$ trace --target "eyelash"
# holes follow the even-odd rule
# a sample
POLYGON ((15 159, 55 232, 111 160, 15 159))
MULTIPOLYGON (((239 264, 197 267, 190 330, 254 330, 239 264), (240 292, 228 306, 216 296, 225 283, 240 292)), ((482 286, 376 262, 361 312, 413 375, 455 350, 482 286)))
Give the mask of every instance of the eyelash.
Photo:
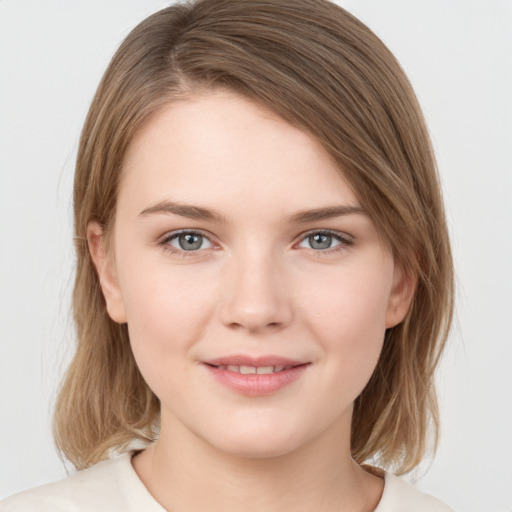
MULTIPOLYGON (((326 230, 312 230, 303 234, 302 233, 300 240, 294 246, 304 242, 310 237, 314 235, 327 235, 339 242, 337 245, 331 248, 317 250, 310 248, 316 256, 323 256, 344 251, 350 246, 353 245, 353 240, 346 236, 336 231, 326 230)), ((207 240, 214 246, 214 243, 209 236, 198 230, 186 230, 174 231, 168 234, 158 243, 162 248, 163 250, 182 257, 192 257, 203 251, 201 249, 188 251, 184 249, 178 249, 171 246, 170 242, 182 235, 197 235, 207 240)))
POLYGON ((303 234, 302 233, 299 243, 303 242, 313 235, 326 235, 330 236, 334 239, 340 243, 334 247, 321 250, 315 250, 312 248, 310 248, 315 256, 325 256, 345 251, 349 247, 353 244, 353 240, 348 236, 336 231, 326 230, 312 230, 308 232, 303 234))
POLYGON ((214 242, 207 235, 200 231, 196 230, 184 229, 185 230, 174 231, 166 235, 159 243, 163 250, 182 257, 189 257, 197 255, 201 250, 192 251, 188 251, 184 249, 178 249, 171 246, 170 243, 172 240, 176 239, 182 235, 196 235, 202 237, 207 240, 214 246, 214 242))

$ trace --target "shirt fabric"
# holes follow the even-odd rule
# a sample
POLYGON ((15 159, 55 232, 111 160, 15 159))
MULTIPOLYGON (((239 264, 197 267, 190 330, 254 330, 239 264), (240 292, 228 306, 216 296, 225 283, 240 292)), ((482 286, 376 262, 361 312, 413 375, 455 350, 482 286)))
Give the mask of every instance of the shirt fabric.
MULTIPOLYGON (((62 480, 21 492, 8 498, 0 503, 0 512, 166 512, 164 508, 154 499, 137 475, 131 463, 132 451, 119 456, 72 475, 62 480)), ((420 491, 404 480, 386 471, 384 490, 379 504, 374 512, 452 512, 454 511, 435 498, 420 491)))

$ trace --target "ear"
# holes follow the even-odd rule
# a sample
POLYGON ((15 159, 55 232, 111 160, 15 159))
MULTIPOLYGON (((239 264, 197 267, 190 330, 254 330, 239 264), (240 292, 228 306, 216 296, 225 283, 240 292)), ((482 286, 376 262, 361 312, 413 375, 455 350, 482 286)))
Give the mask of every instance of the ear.
POLYGON ((417 282, 417 277, 406 273, 400 265, 395 262, 394 274, 393 279, 393 284, 388 303, 388 308, 386 314, 386 328, 394 327, 403 321, 409 310, 415 293, 417 282))
POLYGON ((94 264, 99 277, 100 284, 106 303, 108 313, 111 319, 118 323, 127 323, 125 310, 121 292, 118 281, 117 272, 112 256, 107 252, 103 230, 99 223, 92 221, 87 225, 87 238, 89 250, 94 264))

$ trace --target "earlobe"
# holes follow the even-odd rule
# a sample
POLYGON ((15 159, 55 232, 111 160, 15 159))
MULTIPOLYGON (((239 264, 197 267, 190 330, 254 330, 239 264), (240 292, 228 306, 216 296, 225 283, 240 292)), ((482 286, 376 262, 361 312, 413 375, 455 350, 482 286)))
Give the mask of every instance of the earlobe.
POLYGON ((110 318, 117 323, 126 323, 127 319, 114 261, 106 249, 103 229, 98 222, 92 221, 87 225, 87 238, 89 250, 99 278, 100 284, 110 318))
POLYGON ((388 307, 386 315, 386 328, 394 327, 403 321, 409 310, 415 293, 417 282, 417 277, 405 272, 399 264, 395 264, 393 285, 388 303, 388 307))

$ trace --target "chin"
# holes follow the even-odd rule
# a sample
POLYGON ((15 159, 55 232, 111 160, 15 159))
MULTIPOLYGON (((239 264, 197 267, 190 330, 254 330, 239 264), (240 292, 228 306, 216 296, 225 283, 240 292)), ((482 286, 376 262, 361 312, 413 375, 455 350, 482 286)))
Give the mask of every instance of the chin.
POLYGON ((264 429, 241 433, 236 433, 239 435, 228 435, 224 432, 220 439, 215 440, 211 439, 208 441, 220 451, 237 458, 254 459, 267 459, 281 457, 289 454, 298 449, 301 445, 300 440, 296 438, 296 433, 284 432, 276 432, 275 428, 271 433, 264 429))

